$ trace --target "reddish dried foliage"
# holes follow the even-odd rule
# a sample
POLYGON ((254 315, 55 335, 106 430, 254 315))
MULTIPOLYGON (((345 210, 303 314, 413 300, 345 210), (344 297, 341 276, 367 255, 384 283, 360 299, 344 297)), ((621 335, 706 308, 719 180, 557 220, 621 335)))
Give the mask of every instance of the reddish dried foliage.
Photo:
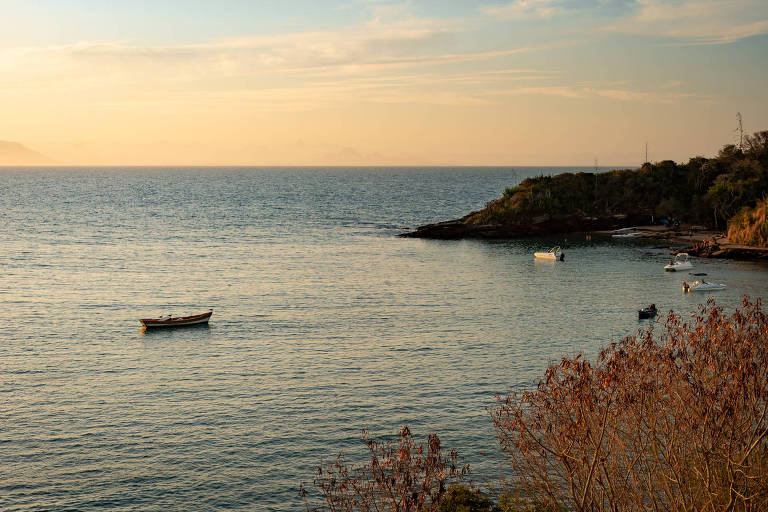
POLYGON ((370 463, 359 466, 350 466, 345 461, 343 455, 339 455, 335 462, 318 468, 315 484, 323 494, 327 507, 331 512, 342 511, 360 511, 419 512, 433 509, 445 493, 449 483, 457 481, 469 472, 469 466, 459 466, 457 453, 454 449, 447 457, 443 457, 438 435, 428 435, 426 447, 415 444, 409 428, 405 426, 401 429, 397 444, 387 443, 383 444, 371 439, 364 430, 362 437, 369 450, 370 463))
POLYGON ((716 511, 768 511, 768 316, 762 312, 760 302, 743 298, 743 308, 729 316, 711 299, 688 324, 671 312, 657 336, 652 327, 603 350, 594 366, 577 356, 550 367, 536 391, 500 398, 492 416, 503 449, 509 456, 515 472, 515 482, 531 500, 575 511, 716 511))

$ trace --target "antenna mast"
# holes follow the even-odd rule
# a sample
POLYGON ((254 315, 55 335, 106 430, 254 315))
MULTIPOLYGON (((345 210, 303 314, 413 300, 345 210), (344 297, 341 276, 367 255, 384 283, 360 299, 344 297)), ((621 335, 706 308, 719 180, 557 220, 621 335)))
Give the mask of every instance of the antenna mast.
POLYGON ((646 140, 645 145, 645 163, 648 163, 648 143, 646 140))
POLYGON ((743 133, 742 120, 742 116, 740 112, 737 112, 738 127, 736 131, 738 131, 739 135, 739 150, 743 150, 743 133))
MULTIPOLYGON (((598 190, 598 159, 596 156, 595 158, 594 176, 595 180, 595 189, 594 193, 596 199, 597 198, 598 190)), ((588 237, 591 235, 587 235, 588 237)), ((592 238, 587 238, 590 239, 592 238)))

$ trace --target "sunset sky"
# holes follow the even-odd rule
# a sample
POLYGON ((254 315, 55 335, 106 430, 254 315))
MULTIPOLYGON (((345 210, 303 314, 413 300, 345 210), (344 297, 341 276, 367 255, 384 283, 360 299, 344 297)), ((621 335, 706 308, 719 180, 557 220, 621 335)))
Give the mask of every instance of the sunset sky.
POLYGON ((16 142, 62 165, 588 165, 641 165, 647 140, 650 160, 686 160, 693 155, 711 155, 735 138, 737 111, 742 113, 745 133, 768 129, 768 0, 416 0, 400 2, 369 0, 228 0, 206 1, 0 0, 0 141, 16 142))

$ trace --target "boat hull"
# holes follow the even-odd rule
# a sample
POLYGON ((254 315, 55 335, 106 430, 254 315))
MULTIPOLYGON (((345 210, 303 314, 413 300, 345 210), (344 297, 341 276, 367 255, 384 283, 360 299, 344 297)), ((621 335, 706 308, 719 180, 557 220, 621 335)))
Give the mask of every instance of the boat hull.
POLYGON ((692 269, 693 265, 690 263, 684 263, 680 264, 670 264, 665 266, 663 270, 672 272, 692 269))
POLYGON ((535 252, 534 255, 535 259, 541 259, 553 261, 563 260, 564 259, 562 251, 559 246, 556 246, 545 252, 535 252))
POLYGON ((721 283, 720 284, 714 283, 702 283, 697 281, 692 283, 683 282, 682 288, 684 292, 702 292, 723 290, 726 289, 726 285, 721 283))
POLYGON ((176 317, 169 319, 153 319, 149 318, 145 319, 139 319, 140 323, 145 327, 150 328, 175 327, 192 326, 192 325, 207 324, 213 312, 211 311, 202 314, 183 317, 176 317))
POLYGON ((693 292, 700 291, 698 292, 715 291, 727 289, 725 285, 720 285, 718 286, 704 286, 706 287, 698 286, 691 286, 689 291, 693 292))

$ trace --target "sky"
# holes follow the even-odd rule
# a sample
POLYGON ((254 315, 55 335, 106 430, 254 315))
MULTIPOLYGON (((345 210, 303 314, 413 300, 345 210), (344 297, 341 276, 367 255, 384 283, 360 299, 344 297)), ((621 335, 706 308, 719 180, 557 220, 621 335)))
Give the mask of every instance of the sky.
POLYGON ((68 165, 582 165, 640 166, 647 142, 649 160, 685 161, 696 155, 713 156, 723 145, 737 141, 737 113, 741 113, 745 134, 768 128, 768 0, 280 0, 130 0, 0 0, 0 140, 43 154, 50 163, 68 165))

